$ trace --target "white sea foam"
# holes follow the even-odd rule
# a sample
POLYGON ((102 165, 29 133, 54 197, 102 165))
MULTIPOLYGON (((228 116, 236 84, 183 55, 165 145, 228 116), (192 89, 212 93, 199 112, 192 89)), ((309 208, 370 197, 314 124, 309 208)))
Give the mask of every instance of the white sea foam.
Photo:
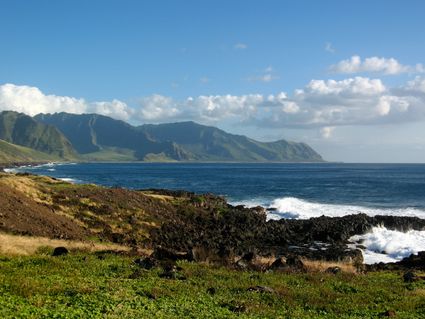
MULTIPOLYGON (((425 218, 425 210, 414 208, 373 208, 362 206, 348 205, 326 204, 311 202, 297 198, 291 197, 286 197, 273 200, 268 204, 264 201, 260 199, 255 200, 234 202, 234 204, 242 204, 248 207, 261 206, 269 208, 268 219, 273 219, 278 220, 283 218, 298 219, 308 219, 314 217, 319 217, 323 215, 331 217, 339 217, 347 215, 363 213, 370 216, 382 215, 403 216, 407 216, 425 218)), ((412 230, 405 232, 390 230, 384 227, 374 227, 369 233, 353 236, 350 241, 362 244, 365 248, 362 252, 366 264, 395 262, 416 253, 420 251, 425 251, 425 231, 418 231, 412 230)))
POLYGON ((79 183, 80 181, 76 179, 71 178, 67 178, 63 177, 65 178, 57 178, 63 181, 75 184, 75 183, 79 183))
POLYGON ((18 172, 17 168, 4 168, 3 171, 7 173, 16 173, 18 172))
POLYGON ((353 214, 363 213, 370 216, 381 215, 406 216, 425 218, 425 211, 417 208, 390 208, 386 209, 380 208, 373 208, 362 206, 346 205, 326 204, 311 202, 292 197, 286 197, 282 198, 276 199, 267 207, 276 210, 268 212, 268 219, 280 219, 284 218, 301 219, 308 219, 314 217, 319 217, 323 215, 331 217, 338 217, 353 214))
POLYGON ((59 163, 53 162, 48 162, 50 163, 46 163, 38 165, 27 167, 30 169, 49 168, 51 168, 55 166, 59 165, 59 163))
POLYGON ((359 243, 367 248, 363 252, 364 259, 366 264, 370 264, 378 262, 390 262, 397 261, 416 253, 420 251, 425 251, 425 231, 410 230, 406 232, 391 230, 384 227, 373 227, 371 231, 362 235, 356 235, 350 238, 350 241, 359 243))

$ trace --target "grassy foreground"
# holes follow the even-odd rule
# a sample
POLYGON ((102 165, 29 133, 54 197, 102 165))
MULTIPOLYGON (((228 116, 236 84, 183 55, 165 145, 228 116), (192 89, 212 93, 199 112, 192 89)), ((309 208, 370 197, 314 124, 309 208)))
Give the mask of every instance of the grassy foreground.
POLYGON ((207 265, 185 262, 178 264, 182 268, 175 279, 160 278, 161 269, 143 270, 133 263, 133 258, 111 254, 79 253, 58 257, 50 257, 46 248, 45 254, 39 253, 33 256, 0 256, 0 318, 237 318, 378 318, 388 311, 394 311, 397 318, 425 318, 425 282, 405 284, 399 272, 379 272, 364 274, 350 274, 304 273, 292 274, 272 272, 266 273, 233 270, 207 265), (272 292, 249 291, 247 288, 259 285, 270 287, 272 292))

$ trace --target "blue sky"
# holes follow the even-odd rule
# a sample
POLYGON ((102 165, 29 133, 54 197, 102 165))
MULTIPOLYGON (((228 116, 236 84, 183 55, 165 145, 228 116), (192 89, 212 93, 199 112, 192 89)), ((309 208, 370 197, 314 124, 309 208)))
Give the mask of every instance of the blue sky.
POLYGON ((2 41, 0 53, 0 109, 12 108, 28 113, 64 111, 77 112, 95 111, 134 123, 194 120, 262 140, 285 138, 310 143, 329 160, 373 162, 378 161, 425 162, 425 95, 425 36, 425 1, 136 1, 0 1, 0 37, 2 41))

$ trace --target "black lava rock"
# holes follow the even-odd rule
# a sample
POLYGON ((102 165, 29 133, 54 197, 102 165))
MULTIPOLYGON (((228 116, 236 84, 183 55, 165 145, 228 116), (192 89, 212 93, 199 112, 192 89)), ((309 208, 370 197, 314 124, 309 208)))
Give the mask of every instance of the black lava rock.
POLYGON ((67 255, 69 252, 67 248, 60 246, 61 247, 56 247, 53 252, 52 255, 53 256, 60 256, 67 255))

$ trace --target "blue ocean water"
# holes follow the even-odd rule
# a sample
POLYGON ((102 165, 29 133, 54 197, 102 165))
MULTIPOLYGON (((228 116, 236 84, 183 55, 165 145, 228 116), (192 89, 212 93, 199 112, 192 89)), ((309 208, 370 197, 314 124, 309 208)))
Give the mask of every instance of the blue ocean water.
POLYGON ((180 163, 81 163, 71 164, 43 165, 24 169, 33 173, 74 180, 81 183, 93 183, 113 187, 122 187, 134 189, 159 188, 188 190, 199 193, 209 192, 225 196, 230 202, 251 202, 266 205, 277 199, 289 197, 316 203, 363 206, 374 208, 408 208, 425 209, 425 165, 421 164, 338 164, 331 163, 309 164, 282 164, 278 163, 262 164, 180 163))
MULTIPOLYGON (((339 164, 331 163, 309 164, 247 164, 233 163, 229 164, 207 163, 79 163, 77 164, 50 164, 33 167, 25 167, 17 170, 50 176, 78 183, 92 183, 112 187, 123 187, 133 189, 160 188, 189 190, 198 193, 212 193, 225 196, 231 203, 252 206, 260 205, 271 209, 268 214, 270 219, 291 218, 304 218, 317 217, 322 215, 333 216, 362 213, 370 215, 388 215, 425 217, 425 164, 339 164)), ((425 249, 425 231, 411 231, 405 233, 378 227, 358 238, 352 237, 354 241, 362 240, 365 247, 364 254, 366 263, 393 261, 425 249)))

